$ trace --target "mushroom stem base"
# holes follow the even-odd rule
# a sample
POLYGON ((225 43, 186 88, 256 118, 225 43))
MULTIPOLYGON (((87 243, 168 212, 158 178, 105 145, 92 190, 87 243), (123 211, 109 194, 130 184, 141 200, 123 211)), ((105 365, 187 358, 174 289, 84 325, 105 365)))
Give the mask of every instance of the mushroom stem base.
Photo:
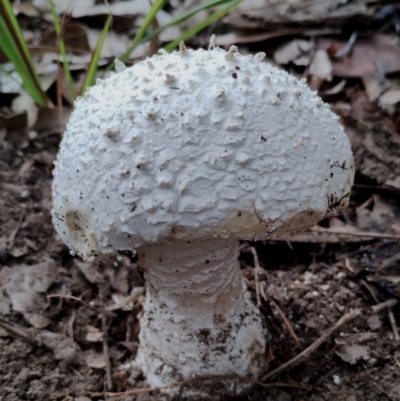
MULTIPOLYGON (((223 239, 215 238, 206 240, 186 241, 178 241, 173 244, 142 247, 138 249, 140 267, 147 281, 147 291, 143 317, 141 321, 140 344, 136 361, 137 367, 141 368, 149 384, 154 387, 161 387, 194 377, 215 375, 218 389, 209 380, 196 382, 183 389, 190 399, 211 397, 217 393, 228 393, 241 392, 249 386, 237 383, 231 379, 221 380, 221 375, 237 375, 249 378, 257 378, 266 369, 265 356, 265 342, 266 334, 263 328, 259 312, 251 301, 250 296, 242 282, 238 259, 239 253, 237 240, 233 238, 223 239)), ((177 388, 172 388, 169 392, 174 392, 177 388)))

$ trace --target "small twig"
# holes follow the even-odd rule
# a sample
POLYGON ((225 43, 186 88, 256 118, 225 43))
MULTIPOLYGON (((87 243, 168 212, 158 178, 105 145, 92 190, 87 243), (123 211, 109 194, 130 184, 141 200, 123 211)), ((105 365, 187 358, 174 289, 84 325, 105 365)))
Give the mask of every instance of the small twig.
POLYGON ((365 281, 364 280, 360 280, 361 284, 367 289, 376 303, 377 304, 379 304, 379 300, 378 300, 377 296, 374 291, 374 288, 365 281))
POLYGON ((269 342, 267 345, 266 362, 268 363, 274 360, 275 360, 275 356, 274 356, 271 343, 269 342))
POLYGON ((377 313, 385 309, 391 308, 396 305, 397 305, 398 301, 397 299, 391 299, 384 302, 380 303, 376 305, 371 306, 372 311, 375 313, 377 313))
POLYGON ((116 397, 145 393, 149 393, 155 390, 154 388, 148 387, 144 387, 146 388, 141 388, 130 390, 128 390, 124 392, 115 392, 117 393, 111 392, 101 392, 93 393, 91 394, 91 398, 104 397, 104 396, 109 397, 116 397))
POLYGON ((185 380, 171 384, 170 385, 157 388, 151 388, 151 387, 135 389, 117 393, 107 392, 92 393, 91 396, 92 398, 105 396, 112 397, 117 397, 135 394, 148 393, 157 390, 168 389, 170 388, 184 386, 196 382, 206 380, 225 380, 230 379, 235 380, 242 381, 253 384, 258 385, 264 388, 274 388, 278 387, 283 388, 293 388, 309 390, 311 386, 303 384, 291 383, 284 383, 280 382, 272 383, 263 383, 260 381, 239 376, 234 374, 232 375, 206 375, 185 380))
POLYGON ((127 305, 136 301, 137 301, 140 296, 141 295, 145 293, 144 287, 137 287, 137 291, 133 294, 127 297, 122 301, 106 307, 104 308, 108 311, 113 311, 121 309, 127 305))
POLYGON ((381 265, 376 271, 380 271, 386 268, 392 267, 400 261, 400 252, 383 261, 381 265))
POLYGON ((245 283, 247 287, 254 289, 255 289, 255 285, 249 280, 245 277, 243 276, 241 277, 243 282, 245 283))
POLYGON ((83 377, 77 370, 72 367, 69 368, 82 379, 83 379, 83 377))
POLYGON ((345 259, 345 266, 353 275, 355 272, 355 270, 351 263, 350 259, 347 256, 345 259))
POLYGON ((50 294, 52 295, 47 295, 47 299, 56 298, 60 298, 73 300, 81 303, 88 308, 95 311, 108 313, 112 312, 102 308, 92 306, 80 298, 71 295, 59 294, 50 294))
POLYGON ((377 305, 372 306, 371 308, 374 312, 378 312, 387 308, 388 310, 388 315, 394 336, 396 342, 400 341, 400 338, 397 327, 394 314, 390 308, 396 305, 398 301, 395 299, 393 299, 380 303, 373 290, 365 281, 361 280, 361 282, 368 290, 372 296, 375 301, 377 305))
POLYGON ((0 318, 0 327, 7 331, 9 334, 22 340, 34 346, 41 346, 41 345, 37 340, 33 338, 23 331, 18 328, 16 328, 14 324, 5 320, 6 319, 0 318))
POLYGON ((355 309, 342 317, 338 322, 319 338, 307 348, 299 354, 293 358, 281 365, 279 367, 265 375, 261 380, 264 381, 276 376, 284 371, 285 371, 296 366, 302 362, 306 359, 316 350, 335 332, 344 325, 351 321, 356 317, 360 315, 361 311, 360 309, 355 309))
POLYGON ((395 341, 398 342, 400 341, 400 337, 397 326, 395 318, 393 311, 389 309, 388 311, 388 315, 389 319, 392 329, 394 336, 395 341))
POLYGON ((372 196, 363 203, 355 209, 355 210, 357 214, 371 205, 374 200, 374 197, 372 196))
POLYGON ((73 326, 76 316, 76 314, 75 309, 72 309, 72 312, 70 317, 62 332, 63 334, 67 334, 68 332, 68 336, 72 339, 70 340, 74 341, 74 333, 73 326))
POLYGON ((61 400, 64 401, 74 401, 73 397, 69 396, 68 391, 67 389, 66 396, 66 397, 61 400))
POLYGON ((255 284, 255 288, 257 304, 257 308, 260 308, 261 306, 260 289, 260 285, 258 275, 258 271, 260 268, 258 257, 257 253, 254 247, 250 247, 251 253, 253 254, 254 262, 254 266, 255 284))
POLYGON ((318 226, 316 226, 311 229, 312 232, 319 233, 328 233, 342 235, 361 237, 370 238, 376 238, 385 239, 400 240, 400 235, 380 233, 374 232, 354 230, 346 230, 338 228, 325 228, 318 226))
POLYGON ((266 294, 263 287, 262 286, 260 287, 262 295, 264 299, 271 303, 277 311, 282 319, 289 332, 297 344, 299 343, 299 340, 292 327, 290 323, 287 319, 285 315, 278 305, 272 298, 267 295, 266 294))
POLYGON ((397 366, 400 367, 400 363, 398 359, 394 356, 395 361, 397 366))
POLYGON ((346 45, 340 49, 334 54, 334 58, 338 58, 341 57, 346 54, 351 50, 355 43, 358 36, 358 32, 359 31, 355 30, 350 37, 346 45))
POLYGON ((290 249, 293 250, 293 246, 290 241, 285 234, 284 237, 283 235, 284 240, 290 249))

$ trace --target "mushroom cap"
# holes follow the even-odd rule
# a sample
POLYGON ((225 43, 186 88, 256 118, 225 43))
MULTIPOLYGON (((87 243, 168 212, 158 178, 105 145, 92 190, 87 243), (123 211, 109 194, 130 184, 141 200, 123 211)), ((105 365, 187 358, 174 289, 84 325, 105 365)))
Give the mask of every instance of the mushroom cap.
POLYGON ((322 219, 347 205, 354 174, 354 165, 350 144, 337 117, 305 83, 262 61, 264 54, 253 56, 238 54, 233 47, 227 52, 219 48, 193 51, 185 48, 179 52, 157 55, 126 69, 119 67, 120 72, 98 82, 77 100, 61 144, 54 173, 52 216, 56 230, 72 251, 87 259, 101 255, 129 250, 148 244, 175 240, 234 236, 246 240, 265 238, 269 235, 308 229, 322 219))

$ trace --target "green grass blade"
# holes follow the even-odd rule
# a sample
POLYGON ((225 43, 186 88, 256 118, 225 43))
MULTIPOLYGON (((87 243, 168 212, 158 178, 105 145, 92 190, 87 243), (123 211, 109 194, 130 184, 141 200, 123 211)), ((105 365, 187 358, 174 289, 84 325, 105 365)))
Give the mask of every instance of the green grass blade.
POLYGON ((15 17, 11 6, 8 0, 4 0, 4 2, 0 2, 0 8, 1 16, 3 17, 2 22, 2 32, 7 38, 7 42, 3 44, 7 46, 9 45, 13 50, 16 56, 21 60, 25 60, 25 54, 30 55, 26 45, 25 40, 23 36, 17 21, 15 17))
POLYGON ((11 35, 3 19, 0 19, 0 46, 7 57, 14 65, 22 80, 22 86, 25 91, 31 95, 35 102, 39 104, 43 104, 41 95, 37 93, 36 87, 32 80, 28 70, 26 67, 24 59, 22 58, 18 48, 15 44, 11 35))
POLYGON ((81 96, 86 92, 87 87, 93 85, 94 83, 98 68, 98 62, 100 58, 102 48, 107 35, 111 26, 112 20, 112 15, 110 14, 107 19, 103 28, 99 41, 96 46, 93 52, 91 60, 86 74, 85 79, 80 91, 81 96))
POLYGON ((64 71, 67 81, 68 87, 70 91, 72 98, 75 99, 76 95, 73 78, 69 66, 67 54, 64 42, 62 38, 61 28, 59 18, 57 13, 55 7, 53 0, 49 0, 49 2, 53 19, 53 23, 55 31, 57 35, 57 40, 60 53, 62 57, 62 62, 64 71))
POLYGON ((57 14, 53 0, 49 0, 49 1, 51 12, 53 19, 53 25, 57 35, 59 36, 60 34, 60 29, 61 31, 60 24, 58 14, 57 14))
POLYGON ((181 41, 184 41, 190 38, 196 34, 221 18, 228 13, 244 0, 235 0, 230 2, 228 6, 211 14, 207 18, 185 32, 177 39, 167 44, 164 48, 165 50, 170 51, 176 48, 181 41))
POLYGON ((0 46, 6 55, 14 65, 17 71, 20 75, 23 81, 24 90, 26 90, 39 106, 45 106, 49 104, 49 101, 46 95, 42 89, 40 80, 35 68, 33 61, 18 23, 18 22, 14 14, 9 0, 0 0, 0 13, 2 18, 0 18, 0 46))
POLYGON ((141 44, 151 40, 165 30, 171 27, 181 24, 195 15, 200 12, 212 8, 218 7, 226 4, 230 4, 233 0, 213 0, 209 2, 195 7, 186 13, 174 19, 170 22, 162 26, 148 34, 142 39, 141 44))
POLYGON ((0 66, 0 71, 4 73, 9 79, 13 81, 19 86, 22 88, 21 82, 20 82, 4 67, 1 63, 0 66))
POLYGON ((131 54, 141 42, 146 32, 153 21, 156 17, 157 13, 164 7, 168 0, 156 0, 152 5, 150 10, 147 14, 143 23, 139 29, 133 40, 125 53, 119 57, 120 61, 126 62, 131 54))
POLYGON ((23 60, 15 44, 12 36, 5 23, 4 19, 0 17, 0 46, 10 61, 11 61, 17 66, 22 69, 21 74, 21 78, 27 71, 24 67, 23 60))

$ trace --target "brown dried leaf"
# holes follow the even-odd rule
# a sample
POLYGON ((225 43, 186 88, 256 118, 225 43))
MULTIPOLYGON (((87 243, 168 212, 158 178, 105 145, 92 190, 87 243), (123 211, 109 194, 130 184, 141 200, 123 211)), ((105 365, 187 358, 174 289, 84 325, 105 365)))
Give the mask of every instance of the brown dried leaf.
POLYGON ((22 313, 27 321, 36 328, 45 328, 50 322, 46 315, 47 301, 45 295, 48 289, 54 282, 57 276, 56 261, 49 259, 41 263, 32 266, 24 265, 15 266, 11 268, 5 267, 2 271, 3 280, 0 281, 5 292, 11 300, 13 310, 22 313))
MULTIPOLYGON (((101 3, 96 5, 94 0, 81 0, 76 2, 72 12, 72 18, 79 18, 102 15, 107 15, 110 13, 114 16, 121 16, 145 14, 150 10, 150 3, 146 0, 130 0, 115 2, 108 5, 101 3)), ((68 10, 68 2, 64 0, 56 0, 57 9, 59 13, 68 10)), ((34 0, 34 4, 39 3, 47 2, 47 0, 34 0)))
POLYGON ((382 322, 379 316, 377 315, 372 315, 367 319, 367 323, 371 330, 375 331, 380 329, 382 326, 382 322))
POLYGON ((93 284, 100 284, 104 283, 104 277, 98 270, 98 265, 92 263, 82 262, 76 259, 73 260, 75 264, 83 274, 88 281, 93 284))
MULTIPOLYGON (((8 315, 10 312, 10 301, 6 298, 3 290, 1 288, 0 290, 0 315, 8 315)), ((0 278, 1 280, 1 275, 0 278)))
POLYGON ((355 18, 359 18, 363 17, 364 20, 372 20, 374 14, 375 8, 361 2, 345 2, 341 0, 329 1, 321 1, 305 0, 293 2, 267 1, 261 6, 261 2, 254 3, 254 0, 245 0, 240 6, 242 10, 237 10, 231 22, 238 29, 242 29, 267 28, 271 30, 277 29, 289 25, 298 27, 303 26, 327 23, 331 25, 344 24, 355 18))
POLYGON ((63 362, 67 366, 85 366, 85 360, 83 354, 78 345, 65 335, 44 330, 41 330, 36 333, 35 338, 36 340, 45 345, 45 347, 49 349, 53 352, 56 359, 63 362))
MULTIPOLYGON (((62 73, 60 79, 61 77, 60 82, 62 95, 67 102, 72 106, 74 102, 74 99, 71 93, 67 79, 65 74, 62 73)), ((86 75, 82 73, 75 77, 73 84, 75 89, 76 94, 77 92, 78 94, 80 90, 84 81, 85 76, 86 75)), ((75 64, 71 70, 77 69, 81 69, 86 68, 87 64, 79 65, 75 64)))
POLYGON ((138 343, 134 341, 120 341, 119 344, 123 345, 125 347, 134 355, 136 354, 138 347, 138 343))
MULTIPOLYGON (((95 4, 95 0, 81 0, 72 2, 67 0, 53 0, 57 13, 60 14, 70 11, 72 5, 74 12, 80 12, 80 10, 84 10, 90 8, 95 4)), ((32 2, 33 6, 43 12, 51 12, 49 0, 33 0, 32 2)))
POLYGON ((86 335, 86 340, 89 342, 99 342, 103 341, 104 334, 99 329, 95 327, 90 325, 86 325, 85 328, 87 332, 86 335))
MULTIPOLYGON (((400 45, 395 44, 389 36, 378 34, 364 39, 359 39, 354 45, 351 52, 342 57, 337 58, 333 60, 333 74, 345 78, 361 78, 365 76, 375 76, 380 77, 386 74, 400 72, 400 45)), ((337 41, 324 39, 319 41, 319 45, 323 48, 327 49, 334 46, 339 48, 346 45, 346 42, 337 41)))
POLYGON ((310 232, 287 234, 278 237, 270 236, 268 240, 276 241, 280 241, 298 243, 320 243, 324 244, 335 243, 349 243, 364 242, 370 240, 365 238, 348 235, 342 233, 328 232, 322 232, 312 231, 310 232))
POLYGON ((14 245, 7 253, 15 258, 18 258, 22 256, 27 254, 29 251, 28 247, 25 245, 19 246, 19 247, 14 245))
POLYGON ((368 125, 360 124, 360 128, 356 130, 349 126, 346 131, 349 135, 353 150, 356 164, 358 172, 370 178, 375 180, 380 184, 394 185, 400 187, 400 159, 398 155, 400 151, 400 143, 399 136, 394 132, 385 127, 385 118, 380 118, 377 122, 368 125))
MULTIPOLYGON (((86 25, 78 23, 72 22, 68 22, 65 26, 63 31, 64 33, 62 37, 67 51, 77 53, 88 53, 92 50, 89 45, 87 29, 86 25)), ((58 39, 55 30, 52 30, 40 38, 38 45, 35 50, 53 51, 58 52, 58 39)))
POLYGON ((37 122, 33 128, 38 134, 44 135, 58 133, 63 133, 65 129, 71 110, 64 108, 63 109, 57 108, 40 108, 39 110, 37 122))
POLYGON ((370 359, 369 350, 369 346, 363 346, 356 344, 347 344, 338 348, 334 353, 341 358, 345 362, 349 363, 353 365, 357 363, 360 360, 366 360, 370 359))
POLYGON ((382 92, 384 88, 380 81, 375 77, 368 75, 364 75, 362 78, 363 83, 370 102, 373 102, 378 99, 379 96, 382 92))
POLYGON ((17 15, 22 14, 29 17, 33 18, 35 17, 39 17, 40 13, 39 12, 33 5, 31 2, 20 2, 16 3, 13 3, 13 10, 16 16, 17 15))
MULTIPOLYGON (((17 132, 24 132, 27 128, 28 121, 28 117, 26 112, 20 114, 9 116, 7 116, 0 114, 0 130, 4 129, 8 134, 10 134, 17 132)), ((10 139, 13 135, 9 135, 10 139)))
POLYGON ((91 350, 86 353, 86 361, 87 365, 89 368, 98 369, 103 369, 106 365, 105 359, 103 353, 97 353, 93 350, 91 350))
POLYGON ((393 88, 383 93, 379 98, 379 103, 382 108, 386 108, 400 102, 400 89, 398 88, 393 88))
MULTIPOLYGON (((131 43, 131 39, 126 35, 117 33, 110 31, 107 35, 104 42, 103 46, 101 50, 101 57, 104 58, 118 57, 124 53, 131 43)), ((96 47, 99 41, 101 34, 101 30, 89 29, 88 32, 88 38, 90 49, 93 51, 96 47)))

